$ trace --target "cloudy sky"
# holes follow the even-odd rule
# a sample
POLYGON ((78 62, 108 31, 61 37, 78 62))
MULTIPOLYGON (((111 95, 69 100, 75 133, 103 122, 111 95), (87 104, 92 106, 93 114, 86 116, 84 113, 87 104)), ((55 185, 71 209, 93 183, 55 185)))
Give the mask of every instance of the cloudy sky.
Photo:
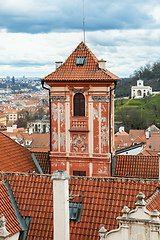
MULTIPOLYGON (((83 0, 5 0, 0 0, 0 76, 34 76, 43 77, 55 70, 55 61, 65 61, 67 58, 80 42, 84 40, 83 35, 83 0)), ((84 0, 85 32, 86 44, 99 60, 102 58, 107 60, 107 68, 120 77, 127 77, 133 74, 134 70, 138 69, 148 63, 152 63, 160 61, 160 0, 92 0, 84 0)))

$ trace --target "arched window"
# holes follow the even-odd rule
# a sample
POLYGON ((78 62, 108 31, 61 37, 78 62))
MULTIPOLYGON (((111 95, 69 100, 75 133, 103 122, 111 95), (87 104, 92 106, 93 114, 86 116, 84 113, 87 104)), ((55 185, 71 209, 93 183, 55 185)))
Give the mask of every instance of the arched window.
POLYGON ((85 116, 85 98, 83 94, 82 93, 78 93, 74 95, 73 103, 74 105, 74 116, 85 116))

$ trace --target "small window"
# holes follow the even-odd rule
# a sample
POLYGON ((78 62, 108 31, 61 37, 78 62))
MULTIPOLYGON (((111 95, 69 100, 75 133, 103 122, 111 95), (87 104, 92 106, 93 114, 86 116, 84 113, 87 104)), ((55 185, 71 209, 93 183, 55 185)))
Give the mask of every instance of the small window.
POLYGON ((73 175, 76 176, 86 176, 86 171, 73 171, 73 175))
POLYGON ((80 222, 83 209, 83 204, 82 202, 84 193, 83 190, 81 195, 68 195, 70 196, 69 209, 69 217, 70 221, 75 221, 80 222), (71 201, 73 200, 74 202, 71 201))
POLYGON ((70 220, 77 220, 78 214, 79 212, 79 208, 77 203, 73 203, 72 205, 70 204, 69 210, 70 220))
POLYGON ((86 60, 86 58, 84 57, 77 57, 76 60, 76 64, 74 65, 79 66, 85 66, 86 60))
POLYGON ((85 98, 83 94, 82 93, 78 93, 74 95, 73 103, 74 105, 74 116, 85 116, 85 98))

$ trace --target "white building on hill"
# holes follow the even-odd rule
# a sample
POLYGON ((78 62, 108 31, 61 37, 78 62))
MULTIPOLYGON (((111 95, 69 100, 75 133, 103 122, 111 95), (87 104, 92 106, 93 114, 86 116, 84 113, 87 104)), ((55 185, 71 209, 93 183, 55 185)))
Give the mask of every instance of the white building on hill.
POLYGON ((143 81, 144 80, 138 80, 137 82, 137 86, 132 86, 131 89, 131 98, 142 98, 146 96, 152 95, 152 87, 148 86, 144 86, 143 81))

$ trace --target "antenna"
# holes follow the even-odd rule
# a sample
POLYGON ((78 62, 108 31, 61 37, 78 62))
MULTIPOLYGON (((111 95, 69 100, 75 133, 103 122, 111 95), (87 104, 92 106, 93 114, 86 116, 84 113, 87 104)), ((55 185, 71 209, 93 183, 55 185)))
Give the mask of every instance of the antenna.
POLYGON ((83 1, 83 26, 84 40, 84 44, 85 42, 85 23, 84 10, 84 0, 83 1))

